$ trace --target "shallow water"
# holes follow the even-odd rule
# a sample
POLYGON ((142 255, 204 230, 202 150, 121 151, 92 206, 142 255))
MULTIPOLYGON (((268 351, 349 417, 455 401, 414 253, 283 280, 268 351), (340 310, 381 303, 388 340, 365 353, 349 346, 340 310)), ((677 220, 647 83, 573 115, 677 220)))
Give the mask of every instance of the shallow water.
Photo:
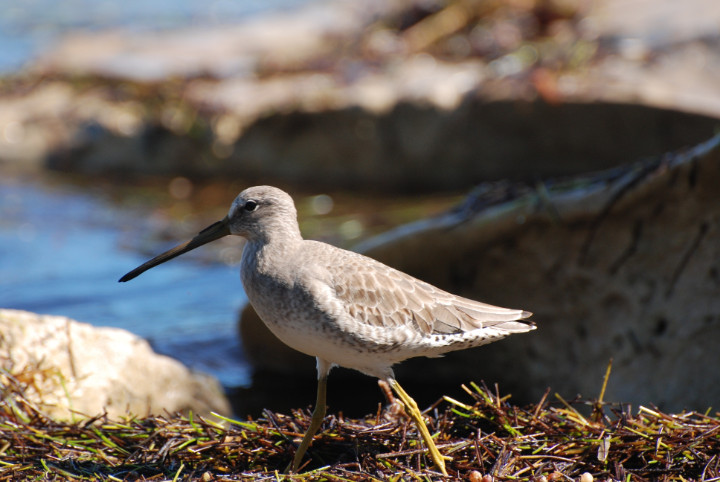
MULTIPOLYGON (((237 268, 220 263, 199 262, 197 256, 184 256, 129 283, 117 283, 118 278, 147 259, 146 255, 126 248, 127 240, 146 235, 147 222, 136 212, 113 205, 106 200, 79 191, 71 186, 49 186, 39 183, 0 179, 0 307, 26 310, 43 314, 62 315, 98 326, 112 326, 126 329, 151 341, 156 351, 175 357, 190 367, 214 374, 226 386, 246 386, 250 383, 249 368, 243 357, 236 329, 238 309, 246 302, 237 268)), ((147 248, 156 254, 169 247, 166 243, 155 241, 147 248)))
POLYGON ((309 0, 212 0, 208 1, 194 0, 155 0, 151 2, 143 0, 126 0, 119 2, 112 0, 78 0, 58 2, 54 0, 30 0, 19 2, 12 0, 0 0, 0 74, 17 70, 68 32, 82 30, 125 29, 135 31, 152 31, 193 27, 209 27, 231 24, 249 16, 272 11, 280 11, 306 4, 309 0))

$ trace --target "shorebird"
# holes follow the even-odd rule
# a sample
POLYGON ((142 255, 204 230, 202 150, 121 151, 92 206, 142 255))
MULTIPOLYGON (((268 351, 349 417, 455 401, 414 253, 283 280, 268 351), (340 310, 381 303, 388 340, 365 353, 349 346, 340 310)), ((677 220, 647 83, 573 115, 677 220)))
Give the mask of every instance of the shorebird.
POLYGON ((241 279, 249 301, 269 329, 282 341, 291 347, 316 358, 318 376, 317 397, 310 424, 287 470, 297 472, 304 456, 325 416, 327 378, 332 366, 341 366, 357 370, 387 383, 396 394, 415 423, 437 469, 446 476, 445 459, 435 445, 416 403, 395 380, 392 365, 417 356, 436 357, 448 352, 483 345, 516 333, 528 332, 536 327, 532 322, 519 321, 531 316, 531 312, 494 306, 454 295, 368 257, 323 243, 301 238, 294 201, 286 192, 271 186, 256 186, 241 192, 233 202, 226 217, 206 228, 189 241, 159 255, 126 274, 119 281, 129 281, 147 270, 207 243, 228 235, 238 235, 246 239, 241 261, 241 279))

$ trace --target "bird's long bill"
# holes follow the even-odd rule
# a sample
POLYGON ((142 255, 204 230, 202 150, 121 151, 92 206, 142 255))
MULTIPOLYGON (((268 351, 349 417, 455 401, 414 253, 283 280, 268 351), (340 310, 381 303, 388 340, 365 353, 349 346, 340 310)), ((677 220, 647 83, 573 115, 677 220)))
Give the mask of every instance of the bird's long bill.
POLYGON ((119 279, 119 282, 125 282, 133 279, 148 270, 187 252, 210 242, 231 234, 228 225, 228 220, 225 218, 204 229, 189 241, 165 252, 146 262, 140 266, 129 272, 119 279))

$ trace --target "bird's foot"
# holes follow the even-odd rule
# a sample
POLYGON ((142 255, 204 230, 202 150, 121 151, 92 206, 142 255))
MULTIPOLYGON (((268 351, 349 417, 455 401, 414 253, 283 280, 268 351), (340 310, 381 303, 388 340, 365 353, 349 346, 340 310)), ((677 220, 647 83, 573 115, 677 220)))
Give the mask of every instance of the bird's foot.
POLYGON ((385 398, 387 403, 382 413, 384 419, 391 421, 398 422, 402 419, 410 419, 410 418, 406 411, 404 404, 399 399, 395 397, 389 384, 383 380, 378 380, 378 384, 385 398))

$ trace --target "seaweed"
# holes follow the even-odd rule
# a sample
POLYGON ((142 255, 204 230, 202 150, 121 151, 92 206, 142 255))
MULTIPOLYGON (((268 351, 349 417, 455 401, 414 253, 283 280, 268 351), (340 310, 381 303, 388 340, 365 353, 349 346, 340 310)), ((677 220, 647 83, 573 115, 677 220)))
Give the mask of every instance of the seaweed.
MULTIPOLYGON (((311 419, 306 409, 283 415, 266 410, 259 419, 240 421, 216 415, 205 417, 189 414, 170 414, 109 420, 106 415, 72 421, 53 420, 23 396, 24 385, 17 378, 4 371, 0 407, 0 481, 20 480, 173 480, 322 480, 345 481, 370 480, 443 480, 428 461, 413 424, 402 416, 390 416, 380 411, 361 419, 346 419, 340 415, 329 415, 314 441, 301 475, 282 475, 282 470, 292 458, 296 444, 311 419)), ((521 408, 512 404, 508 395, 501 396, 498 387, 471 383, 462 386, 467 396, 465 401, 444 397, 425 412, 440 451, 453 459, 446 464, 451 480, 489 481, 494 480, 593 480, 644 481, 720 480, 720 420, 718 414, 691 412, 667 415, 654 406, 633 408, 628 404, 603 402, 604 388, 597 399, 576 398, 568 401, 548 390, 538 403, 521 408)))

